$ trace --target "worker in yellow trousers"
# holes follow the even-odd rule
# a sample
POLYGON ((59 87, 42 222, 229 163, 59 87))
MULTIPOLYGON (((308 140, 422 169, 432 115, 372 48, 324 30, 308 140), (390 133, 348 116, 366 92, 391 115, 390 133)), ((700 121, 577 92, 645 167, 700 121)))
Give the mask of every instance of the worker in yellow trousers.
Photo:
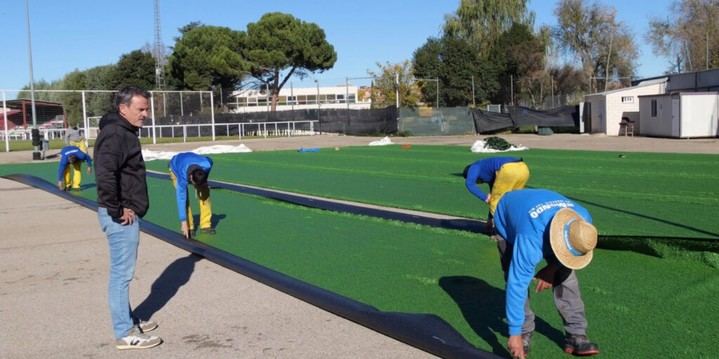
POLYGON ((172 157, 169 164, 170 176, 176 191, 176 199, 181 230, 185 238, 190 238, 191 234, 194 229, 193 217, 187 193, 188 191, 188 184, 192 184, 195 188, 200 208, 200 232, 207 234, 215 234, 215 229, 212 228, 212 213, 210 195, 210 191, 207 180, 213 164, 212 160, 208 157, 189 152, 183 152, 172 157))
POLYGON ((487 225, 487 230, 493 234, 493 218, 496 207, 503 195, 508 192, 519 189, 523 189, 530 176, 528 167, 524 162, 522 158, 510 157, 491 157, 479 160, 465 167, 463 174, 467 190, 482 201, 487 203, 489 207, 489 211, 487 225), (486 194, 477 186, 483 183, 488 184, 490 193, 486 194))
POLYGON ((61 149, 60 158, 57 175, 57 181, 58 189, 67 191, 69 189, 76 190, 80 190, 82 177, 81 164, 84 160, 87 164, 87 172, 89 175, 92 171, 92 160, 90 156, 79 148, 75 146, 66 146, 61 149))

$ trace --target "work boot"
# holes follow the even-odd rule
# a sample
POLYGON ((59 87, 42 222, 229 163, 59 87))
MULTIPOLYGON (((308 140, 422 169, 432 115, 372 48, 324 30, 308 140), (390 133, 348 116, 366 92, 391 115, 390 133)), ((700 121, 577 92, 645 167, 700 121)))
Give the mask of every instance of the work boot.
POLYGON ((216 233, 215 229, 211 228, 201 228, 200 231, 205 234, 214 235, 216 233))
POLYGON ((598 345, 589 341, 585 335, 573 335, 569 334, 565 338, 564 352, 577 356, 590 356, 594 355, 599 354, 599 350, 598 345))
POLYGON ((523 333, 522 336, 523 347, 525 355, 525 356, 528 355, 531 347, 531 339, 533 332, 529 332, 527 333, 523 333))

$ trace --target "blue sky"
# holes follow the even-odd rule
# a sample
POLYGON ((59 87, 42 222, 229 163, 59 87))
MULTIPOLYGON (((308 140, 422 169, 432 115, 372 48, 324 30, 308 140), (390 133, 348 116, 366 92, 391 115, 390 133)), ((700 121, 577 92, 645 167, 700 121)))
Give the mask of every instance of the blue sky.
MULTIPOLYGON (((394 63, 410 59, 415 50, 429 38, 439 34, 446 15, 456 11, 460 0, 366 0, 362 1, 322 0, 160 0, 162 37, 165 45, 171 46, 178 35, 177 29, 193 21, 245 31, 247 23, 257 21, 265 13, 275 11, 289 13, 302 20, 315 23, 325 30, 328 41, 335 47, 338 57, 334 68, 316 76, 322 86, 344 84, 345 77, 368 77, 367 71, 377 69, 376 63, 394 63)), ((53 81, 76 69, 83 70, 96 66, 114 63, 124 54, 152 43, 154 38, 154 25, 153 0, 126 0, 118 1, 96 0, 29 0, 34 80, 53 81)), ((1 47, 3 52, 0 68, 0 89, 18 89, 29 84, 25 0, 2 0, 0 10, 1 47)), ((638 75, 644 77, 659 75, 668 67, 667 59, 655 57, 645 39, 649 18, 668 16, 670 0, 601 0, 600 3, 616 7, 619 19, 630 26, 640 50, 638 75)), ((556 25, 554 13, 557 0, 530 0, 529 8, 536 13, 536 25, 556 25)), ((302 83, 295 79, 295 86, 306 86, 311 78, 302 83)))

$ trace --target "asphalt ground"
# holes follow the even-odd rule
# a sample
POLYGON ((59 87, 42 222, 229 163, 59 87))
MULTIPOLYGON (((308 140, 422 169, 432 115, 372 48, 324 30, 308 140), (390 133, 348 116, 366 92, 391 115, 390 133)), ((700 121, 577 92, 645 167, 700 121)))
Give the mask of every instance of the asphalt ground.
MULTIPOLYGON (((7 358, 256 358, 425 358, 431 355, 308 304, 150 236, 142 234, 135 280, 131 284, 131 302, 161 324, 156 333, 166 341, 160 346, 149 350, 118 351, 114 348, 107 300, 108 251, 105 236, 100 230, 95 212, 48 193, 8 180, 0 179, 0 322, 0 358, 7 358)), ((555 134, 551 136, 521 135, 501 135, 510 142, 533 148, 557 148, 590 150, 695 153, 719 154, 719 139, 685 140, 555 134)), ((244 144, 256 151, 338 146, 365 145, 378 138, 323 135, 319 136, 264 139, 246 139, 213 143, 194 142, 182 144, 147 145, 143 148, 167 151, 182 151, 213 144, 244 144)), ((439 136, 435 137, 396 137, 391 140, 398 144, 443 144, 469 146, 480 136, 439 136)), ((32 162, 32 151, 0 153, 0 163, 32 162)), ((59 150, 50 150, 50 162, 59 150)))

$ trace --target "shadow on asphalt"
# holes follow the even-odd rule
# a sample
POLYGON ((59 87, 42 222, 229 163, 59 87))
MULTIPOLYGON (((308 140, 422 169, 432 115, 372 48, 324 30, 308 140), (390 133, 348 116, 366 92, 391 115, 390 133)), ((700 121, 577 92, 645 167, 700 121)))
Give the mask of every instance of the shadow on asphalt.
POLYGON ((180 258, 171 263, 153 283, 151 287, 151 291, 147 298, 135 308, 133 312, 134 316, 141 320, 149 320, 157 312, 161 309, 172 299, 182 286, 188 282, 195 268, 195 263, 203 259, 203 257, 195 254, 191 254, 185 257, 180 258))

